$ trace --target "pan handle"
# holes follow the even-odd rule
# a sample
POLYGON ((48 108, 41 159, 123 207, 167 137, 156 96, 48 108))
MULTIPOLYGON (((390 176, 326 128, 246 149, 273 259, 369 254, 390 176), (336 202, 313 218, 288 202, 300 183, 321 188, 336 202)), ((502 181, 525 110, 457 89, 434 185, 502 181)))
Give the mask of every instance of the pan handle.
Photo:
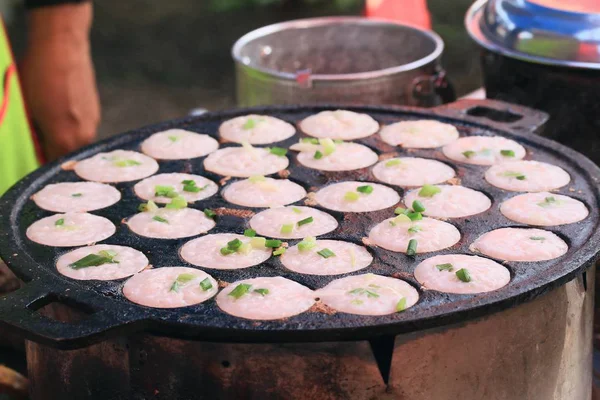
POLYGON ((439 106, 433 109, 434 112, 443 116, 451 117, 478 122, 483 122, 487 125, 493 126, 499 129, 508 129, 519 134, 531 134, 540 133, 544 124, 548 121, 549 117, 547 113, 523 106, 509 103, 497 100, 486 99, 482 100, 472 99, 462 99, 452 103, 439 106))
POLYGON ((104 309, 96 310, 90 309, 91 313, 81 320, 74 322, 64 322, 46 317, 36 311, 45 305, 57 300, 62 303, 69 304, 69 291, 63 291, 59 294, 48 291, 38 279, 25 284, 21 289, 0 298, 0 326, 5 327, 20 334, 25 338, 39 343, 63 349, 70 349, 83 347, 99 342, 117 331, 138 329, 143 321, 132 319, 127 312, 117 313, 112 313, 104 309))

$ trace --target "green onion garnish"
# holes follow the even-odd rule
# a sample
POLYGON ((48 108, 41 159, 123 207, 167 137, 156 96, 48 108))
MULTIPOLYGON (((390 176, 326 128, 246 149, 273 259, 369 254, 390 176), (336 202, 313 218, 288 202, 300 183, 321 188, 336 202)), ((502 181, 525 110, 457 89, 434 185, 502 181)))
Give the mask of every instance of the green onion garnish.
POLYGON ((220 249, 220 254, 224 256, 230 255, 236 253, 236 250, 231 249, 227 247, 224 247, 220 249))
POLYGON ((425 207, 424 206, 419 200, 415 200, 412 204, 412 209, 416 212, 421 213, 425 211, 425 207))
POLYGON ((391 167, 399 165, 402 163, 400 159, 391 159, 385 163, 385 167, 391 167))
POLYGON ((172 142, 176 142, 178 139, 178 137, 176 136, 168 136, 168 139, 172 142))
POLYGON ((391 226, 395 226, 399 223, 410 223, 411 221, 411 219, 405 214, 400 214, 389 221, 391 226))
POLYGON ((407 297, 404 297, 400 299, 396 305, 396 312, 401 312, 405 310, 407 301, 406 298, 407 297))
POLYGON ((415 221, 422 220, 422 214, 419 212, 410 212, 405 215, 412 221, 415 221))
POLYGON ((281 240, 273 239, 268 239, 270 240, 266 240, 264 246, 268 248, 277 248, 281 246, 282 245, 282 241, 281 240))
POLYGON ((317 254, 318 254, 324 258, 328 258, 336 255, 335 254, 335 253, 329 249, 327 248, 326 248, 317 252, 317 254))
POLYGON ((257 293, 263 296, 267 295, 268 293, 269 295, 269 291, 268 289, 264 289, 260 288, 262 289, 254 289, 253 292, 257 293))
POLYGON ((299 214, 303 213, 302 212, 302 210, 296 207, 292 207, 293 212, 299 214))
POLYGON ((70 196, 75 197, 81 197, 82 195, 82 193, 74 193, 70 196))
POLYGON ((173 198, 172 198, 171 202, 166 205, 165 208, 169 209, 173 209, 177 210, 181 209, 186 208, 188 204, 186 200, 182 196, 178 196, 173 198))
POLYGON ((302 241, 298 243, 298 247, 299 251, 305 251, 313 249, 316 245, 316 239, 313 237, 307 237, 302 240, 302 241))
POLYGON ((116 263, 120 263, 113 258, 118 254, 116 252, 108 250, 109 251, 101 251, 96 254, 90 254, 73 263, 69 265, 72 269, 78 269, 101 265, 109 263, 113 264, 116 263))
POLYGON ((227 243, 227 247, 235 251, 239 249, 242 244, 242 241, 237 238, 227 243))
POLYGON ((288 150, 284 148, 277 147, 273 147, 270 149, 270 153, 276 155, 276 156, 280 156, 282 157, 286 155, 288 150))
POLYGON ((201 284, 199 284, 203 291, 207 291, 214 287, 213 286, 209 278, 206 278, 199 283, 201 284))
POLYGON ((321 159, 323 157, 323 153, 321 151, 317 150, 318 151, 315 151, 314 155, 314 159, 321 159))
POLYGON ((286 252, 286 248, 284 247, 280 247, 273 251, 273 255, 276 256, 278 256, 284 254, 286 252))
POLYGON ((263 237, 252 237, 250 243, 252 247, 252 248, 259 249, 264 249, 266 246, 266 239, 263 237))
POLYGON ((374 190, 372 186, 370 185, 366 185, 362 186, 358 186, 356 190, 361 193, 367 194, 371 194, 373 191, 374 190))
POLYGON ((65 221, 64 222, 64 218, 59 218, 61 219, 56 220, 54 225, 57 226, 63 226, 65 221))
POLYGON ((349 294, 361 295, 365 294, 370 298, 380 298, 379 294, 374 291, 367 289, 361 288, 357 288, 346 292, 349 294))
POLYGON ((502 156, 509 157, 515 157, 515 152, 512 150, 501 150, 500 152, 502 156))
POLYGON ((506 177, 513 177, 517 179, 518 180, 525 180, 526 178, 526 176, 519 172, 510 171, 506 171, 504 172, 499 175, 506 177))
POLYGON ((554 205, 558 205, 560 202, 556 200, 556 198, 552 196, 548 197, 545 197, 544 201, 542 202, 537 203, 538 206, 543 207, 548 207, 554 205))
POLYGON ((213 210, 206 208, 208 209, 204 209, 204 211, 203 211, 206 217, 214 219, 215 218, 217 214, 213 210))
POLYGON ((205 185, 205 186, 201 188, 194 185, 195 186, 184 186, 182 191, 194 193, 200 192, 200 191, 205 189, 208 185, 205 185))
POLYGON ((416 254, 417 248, 417 240, 415 239, 411 239, 408 244, 406 254, 410 256, 414 256, 416 254))
POLYGON ((146 203, 143 203, 139 205, 138 210, 141 212, 154 212, 158 210, 159 208, 156 204, 156 203, 151 200, 146 203))
POLYGON ((250 118, 249 117, 242 127, 242 129, 247 130, 253 129, 255 127, 256 123, 256 122, 254 119, 250 118))
POLYGON ((418 194, 420 196, 429 198, 441 192, 441 189, 437 186, 425 184, 420 190, 418 194))
POLYGON ((297 222, 297 225, 300 226, 311 223, 315 220, 313 218, 312 216, 301 220, 297 222))
POLYGON ((476 155, 476 152, 471 150, 467 150, 467 151, 462 152, 462 155, 466 158, 468 159, 476 155))
POLYGON ((394 211, 394 214, 398 215, 405 214, 409 212, 410 211, 406 209, 401 207, 397 207, 394 211))
POLYGON ((114 161, 113 164, 114 165, 118 167, 126 167, 142 165, 142 163, 135 160, 131 160, 129 159, 127 160, 122 160, 114 161))
POLYGON ((168 220, 157 215, 152 218, 155 221, 163 223, 169 223, 168 220))
POLYGON ((351 304, 358 305, 362 305, 364 302, 362 300, 358 299, 353 299, 351 302, 351 304))
POLYGON ((157 185, 155 187, 155 196, 164 197, 168 197, 173 198, 177 196, 177 194, 174 187, 173 186, 157 185))
POLYGON ((456 276, 459 277, 457 278, 463 282, 469 282, 472 280, 470 275, 467 269, 463 268, 456 272, 456 276))
POLYGON ((294 224, 283 224, 280 230, 280 233, 284 234, 288 234, 292 233, 294 226, 294 224))
POLYGON ((180 283, 187 283, 195 278, 196 278, 196 276, 192 274, 188 273, 184 273, 177 276, 176 281, 180 283))
POLYGON ((529 239, 537 241, 543 241, 547 238, 539 236, 533 236, 535 237, 530 237, 529 239))
POLYGON ((336 147, 336 145, 331 138, 325 138, 323 139, 319 139, 319 142, 321 146, 323 146, 324 155, 327 156, 331 154, 335 151, 336 147))
POLYGON ((242 283, 235 287, 228 295, 233 297, 236 299, 238 299, 245 295, 251 289, 251 285, 242 283))
POLYGON ((255 237, 256 235, 256 231, 252 229, 246 229, 244 232, 244 236, 249 237, 255 237))
POLYGON ((249 181, 252 183, 255 183, 265 181, 266 179, 264 176, 260 175, 254 175, 249 177, 249 181))
POLYGON ((415 234, 423 229, 417 225, 412 225, 408 230, 409 233, 411 234, 415 234))
POLYGON ((436 268, 440 271, 447 271, 452 272, 453 270, 453 265, 450 263, 443 263, 445 264, 440 264, 436 265, 436 268))
POLYGON ((354 192, 347 192, 344 196, 344 200, 349 201, 357 201, 360 197, 358 193, 354 192))
POLYGON ((179 290, 180 284, 176 281, 175 280, 171 286, 169 291, 178 292, 179 292, 179 290))
POLYGON ((243 243, 237 251, 238 253, 243 254, 245 255, 250 253, 251 252, 253 248, 251 244, 252 243, 243 243))
POLYGON ((317 145, 319 144, 319 140, 316 138, 302 138, 301 141, 303 143, 308 143, 317 145))

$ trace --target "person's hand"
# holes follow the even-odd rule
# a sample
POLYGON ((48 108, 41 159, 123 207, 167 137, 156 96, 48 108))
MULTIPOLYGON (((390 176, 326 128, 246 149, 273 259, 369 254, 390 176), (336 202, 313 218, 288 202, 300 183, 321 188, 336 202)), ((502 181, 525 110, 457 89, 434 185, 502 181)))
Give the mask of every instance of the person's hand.
POLYGON ((48 160, 52 160, 92 142, 95 138, 100 116, 100 108, 89 44, 89 32, 92 16, 92 7, 90 3, 35 8, 28 13, 28 45, 20 70, 22 84, 25 100, 35 127, 40 135, 44 152, 48 160))

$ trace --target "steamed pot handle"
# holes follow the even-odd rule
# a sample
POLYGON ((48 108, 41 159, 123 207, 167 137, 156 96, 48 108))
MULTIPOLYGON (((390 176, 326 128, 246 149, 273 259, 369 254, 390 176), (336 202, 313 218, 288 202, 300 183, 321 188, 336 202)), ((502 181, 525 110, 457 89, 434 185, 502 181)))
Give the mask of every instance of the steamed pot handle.
POLYGON ((481 100, 473 99, 462 99, 452 103, 439 106, 431 110, 435 113, 443 116, 452 117, 474 122, 483 123, 499 129, 508 129, 516 133, 523 134, 528 134, 539 133, 543 125, 548 121, 549 117, 547 113, 523 106, 509 103, 497 100, 485 99, 481 100))
POLYGON ((416 100, 418 105, 426 107, 435 106, 441 102, 443 104, 452 102, 456 100, 456 95, 454 87, 448 78, 445 70, 439 67, 435 73, 432 75, 421 76, 414 79, 412 83, 412 97, 416 100))
MULTIPOLYGON (((93 308, 88 308, 91 313, 87 314, 82 319, 75 322, 64 322, 47 317, 37 312, 41 308, 48 304, 57 302, 69 305, 69 293, 75 291, 71 289, 50 292, 38 279, 27 283, 23 287, 0 298, 0 325, 16 332, 25 338, 35 342, 65 349, 83 347, 103 340, 108 334, 112 334, 115 330, 127 327, 131 328, 133 324, 140 322, 131 319, 127 313, 112 313, 104 309, 93 310, 93 308)), ((85 309, 81 305, 75 308, 85 309)))

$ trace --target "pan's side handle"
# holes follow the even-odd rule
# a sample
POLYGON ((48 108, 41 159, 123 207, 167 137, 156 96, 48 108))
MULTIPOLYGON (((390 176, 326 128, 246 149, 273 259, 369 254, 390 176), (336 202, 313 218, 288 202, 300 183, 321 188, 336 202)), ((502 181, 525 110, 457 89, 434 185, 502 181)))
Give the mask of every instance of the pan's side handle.
POLYGON ((434 113, 444 116, 452 117, 480 122, 502 129, 508 129, 516 133, 525 134, 539 133, 550 117, 547 113, 523 106, 490 99, 481 100, 469 99, 464 99, 437 107, 433 109, 434 113))
MULTIPOLYGON (((92 307, 88 307, 85 317, 76 321, 65 322, 47 317, 36 311, 47 304, 57 302, 69 305, 69 291, 61 291, 61 294, 48 291, 38 279, 26 284, 21 288, 0 298, 0 325, 21 335, 27 339, 54 347, 65 349, 80 348, 100 341, 117 332, 126 328, 130 331, 140 329, 143 321, 139 319, 132 319, 127 312, 113 313, 105 309, 94 310, 92 307)), ((80 308, 85 310, 85 305, 80 308)))

